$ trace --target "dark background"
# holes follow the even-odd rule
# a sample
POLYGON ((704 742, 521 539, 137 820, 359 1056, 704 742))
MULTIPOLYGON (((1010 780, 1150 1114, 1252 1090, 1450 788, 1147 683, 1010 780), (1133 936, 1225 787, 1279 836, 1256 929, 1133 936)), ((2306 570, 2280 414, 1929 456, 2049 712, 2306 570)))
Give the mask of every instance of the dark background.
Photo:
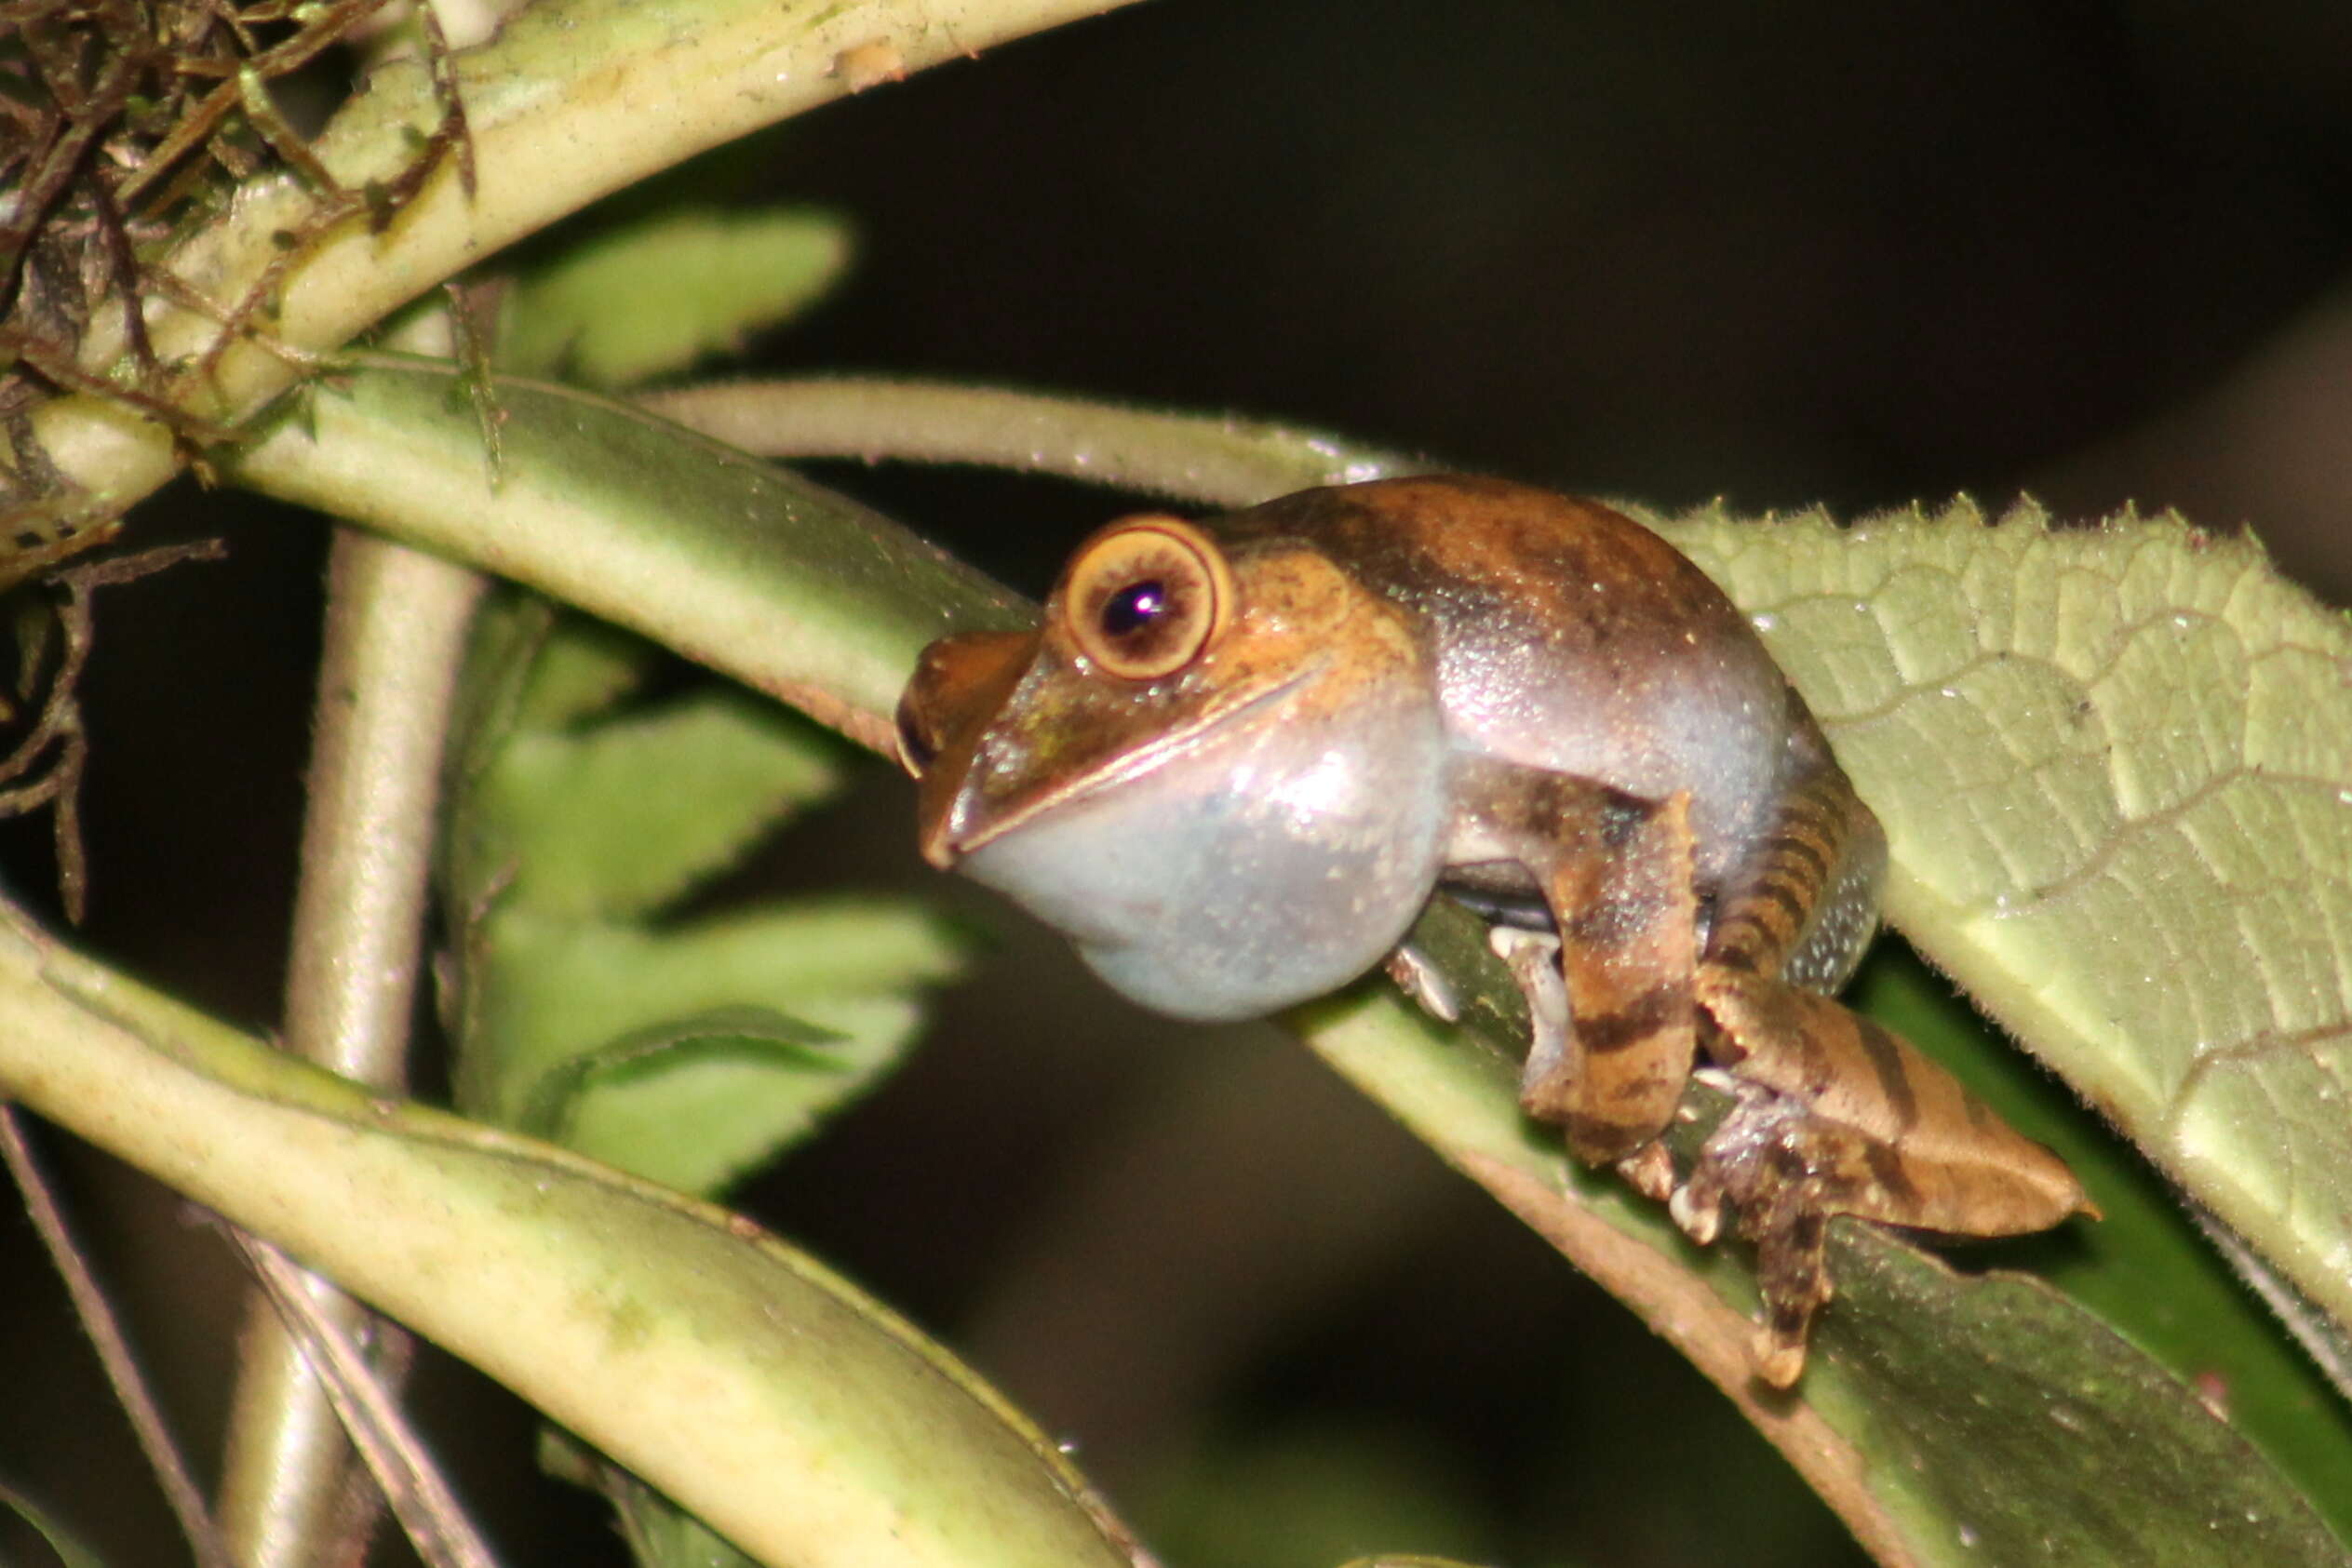
MULTIPOLYGON (((769 367, 943 374, 1283 418, 1579 490, 1763 509, 1824 503, 1848 513, 1967 490, 1995 504, 2028 489, 2064 515, 2175 503, 2209 526, 2254 525, 2291 570, 2339 604, 2352 594, 2352 9, 2339 4, 1626 5, 1160 0, 834 106, 695 171, 706 190, 822 202, 854 218, 862 254, 834 300, 756 349, 769 367)), ((1836 1527, 1694 1377, 1548 1251, 1269 1032, 1184 1030, 1114 1008, 1082 976, 1041 980, 1059 945, 957 887, 1005 949, 894 1082, 743 1198, 974 1358, 1144 1518, 1186 1517, 1158 1538, 1180 1564, 1336 1563, 1349 1549, 1442 1549, 1522 1564, 1847 1561, 1836 1527)), ((110 592, 88 689, 93 947, 228 1017, 266 1028, 275 1017, 295 838, 323 531, 307 516, 183 486, 137 526, 227 537, 232 559, 110 592)), ((119 1563, 175 1561, 176 1548, 20 1221, 0 1222, 0 1329, 19 1384, 0 1393, 0 1477, 53 1504, 119 1563)), ((77 1204, 115 1217, 101 1250, 200 1453, 220 1421, 226 1267, 169 1201, 51 1138, 77 1204)), ((827 473, 1030 588, 1112 500, 1034 480, 845 469, 827 473)), ((519 1562, 614 1555, 591 1510, 531 1480, 525 1416, 444 1366, 422 1384, 450 1445, 482 1450, 465 1483, 519 1562), (544 1515, 584 1546, 531 1546, 544 1515)), ((843 814, 770 851, 761 869, 778 882, 922 880, 907 841, 907 790, 880 769, 843 814)), ((47 885, 45 823, 0 831, 15 891, 47 885)))

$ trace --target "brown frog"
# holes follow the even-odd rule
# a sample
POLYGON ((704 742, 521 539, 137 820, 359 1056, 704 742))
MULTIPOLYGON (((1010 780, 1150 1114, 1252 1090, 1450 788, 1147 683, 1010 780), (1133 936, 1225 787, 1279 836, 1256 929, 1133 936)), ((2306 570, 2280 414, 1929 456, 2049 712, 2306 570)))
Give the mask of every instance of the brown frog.
POLYGON ((1151 514, 1111 523, 1074 552, 1034 632, 952 636, 927 648, 899 709, 904 760, 918 778, 922 851, 1006 893, 1066 932, 1109 984, 1147 1006, 1187 1018, 1229 1019, 1265 1013, 1343 985, 1383 959, 1425 1006, 1449 1012, 1441 984, 1398 945, 1434 890, 1446 889, 1485 913, 1535 1018, 1520 1097, 1583 1161, 1614 1165, 1703 1243, 1717 1233, 1727 1200, 1760 1254, 1759 1374, 1784 1387, 1801 1372, 1809 1321, 1832 1292, 1822 1266, 1825 1222, 1838 1213, 1964 1237, 2029 1233, 2090 1209, 2072 1173, 1904 1042, 1834 1001, 1876 925, 1882 832, 1746 620, 1695 566, 1646 529, 1598 504, 1499 480, 1443 476, 1312 489, 1205 522, 1151 514), (1695 1071, 1732 1093, 1734 1106, 1682 1177, 1660 1141, 1695 1071))

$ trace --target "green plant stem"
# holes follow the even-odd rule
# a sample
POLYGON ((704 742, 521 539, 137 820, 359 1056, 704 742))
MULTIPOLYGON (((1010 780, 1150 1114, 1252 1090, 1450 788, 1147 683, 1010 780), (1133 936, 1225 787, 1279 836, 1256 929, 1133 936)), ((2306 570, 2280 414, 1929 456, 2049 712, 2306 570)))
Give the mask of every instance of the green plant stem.
POLYGON ((1047 474, 1199 503, 1241 507, 1297 489, 1431 470, 1434 462, 1385 453, 1324 434, 1263 422, 1117 408, 1084 399, 909 380, 832 377, 716 382, 647 394, 636 398, 641 407, 747 452, 780 459, 839 458, 971 464, 1047 474))
MULTIPOLYGON (((1127 0, 580 0, 527 7, 486 45, 460 52, 455 65, 478 179, 469 197, 449 161, 381 234, 356 213, 303 246, 289 267, 284 247, 318 218, 323 198, 289 174, 263 177, 163 263, 222 315, 267 294, 276 310, 259 324, 296 359, 240 341, 220 355, 208 382, 180 394, 189 411, 222 422, 243 419, 295 382, 301 355, 333 349, 429 288, 556 219, 688 156, 856 90, 864 82, 836 63, 848 51, 880 46, 907 73, 999 46, 1021 35, 1131 3, 1127 0)), ((46 507, 69 527, 115 516, 171 476, 181 462, 168 430, 114 401, 79 395, 54 399, 34 411, 34 435, 71 488, 46 507)), ((423 65, 409 60, 378 70, 314 143, 318 161, 350 191, 396 177, 443 116, 423 65)), ((214 315, 175 306, 151 309, 148 333, 163 361, 197 361, 221 330, 214 315)), ((120 313, 101 320, 84 342, 83 364, 95 374, 109 375, 125 354, 120 313)))
POLYGON ((447 365, 370 362, 356 374, 313 391, 300 419, 286 419, 237 459, 232 471, 244 483, 371 526, 413 545, 473 563, 655 638, 884 752, 894 744, 887 716, 918 650, 954 613, 963 624, 1021 624, 1030 612, 1002 588, 848 499, 625 404, 537 383, 499 377, 495 394, 512 434, 503 482, 489 484, 478 426, 447 417, 456 372, 447 365), (594 423, 598 436, 544 462, 547 415, 594 423), (698 461, 677 466, 681 441, 698 461), (692 529, 674 526, 681 514, 698 519, 692 529))
MULTIPOLYGON (((390 542, 344 529, 335 537, 285 1018, 286 1050, 302 1059, 389 1093, 403 1090, 448 714, 466 632, 484 581, 472 571, 390 542)), ((356 1469, 340 1421, 276 1307, 259 1292, 248 1301, 222 1492, 222 1525, 236 1560, 249 1568, 287 1568, 361 1555, 375 1512, 371 1492, 354 1504, 356 1469)), ((379 1363, 404 1358, 383 1341, 399 1333, 315 1276, 306 1284, 320 1314, 348 1337, 375 1336, 379 1363)))
POLYGON ((747 1222, 552 1148, 364 1091, 300 1063, 80 957, 0 904, 0 1091, 288 1249, 505 1384, 766 1562, 800 1568, 1110 1568, 1141 1561, 1059 1453, 993 1392, 882 1308, 747 1222))
MULTIPOLYGON (((345 1434, 361 1455, 385 1508, 399 1521, 411 1547, 428 1568, 496 1568, 497 1561, 399 1407, 396 1389, 374 1368, 375 1360, 317 1307, 313 1288, 316 1277, 289 1261, 282 1251, 245 1231, 233 1229, 232 1236, 262 1290, 291 1331, 296 1331, 345 1434)), ((364 1563, 368 1545, 363 1532, 320 1544, 346 1562, 364 1563)))

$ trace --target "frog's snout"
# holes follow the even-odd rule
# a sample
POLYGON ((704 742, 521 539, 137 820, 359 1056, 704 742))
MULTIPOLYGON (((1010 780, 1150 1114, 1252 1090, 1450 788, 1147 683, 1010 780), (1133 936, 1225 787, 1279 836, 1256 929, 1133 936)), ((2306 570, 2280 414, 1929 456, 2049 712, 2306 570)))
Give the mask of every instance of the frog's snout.
POLYGON ((1036 633, 986 632, 961 634, 938 639, 924 649, 895 711, 899 762, 917 780, 920 840, 926 860, 945 870, 957 859, 958 806, 982 739, 1005 704, 1036 652, 1036 633))

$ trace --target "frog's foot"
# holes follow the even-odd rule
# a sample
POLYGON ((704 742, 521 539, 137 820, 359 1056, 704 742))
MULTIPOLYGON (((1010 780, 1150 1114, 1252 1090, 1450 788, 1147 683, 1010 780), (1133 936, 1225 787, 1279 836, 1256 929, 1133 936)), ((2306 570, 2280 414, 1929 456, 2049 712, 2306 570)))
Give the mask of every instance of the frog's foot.
POLYGON ((1828 1220, 1854 1210, 1856 1194, 1870 1182, 1869 1140, 1852 1130, 1820 1119, 1786 1097, 1754 1085, 1725 1078, 1739 1102, 1701 1149, 1691 1177, 1670 1199, 1670 1211, 1682 1228, 1702 1245, 1716 1239, 1727 1201, 1736 1211, 1736 1231, 1757 1247, 1757 1279, 1765 1307, 1754 1350, 1758 1375, 1772 1387, 1785 1388, 1802 1373, 1811 1322, 1835 1293, 1824 1260, 1828 1220))
POLYGON ((1450 981, 1427 955, 1407 944, 1399 944, 1384 960, 1384 970, 1403 993, 1424 1012, 1446 1024, 1458 1023, 1461 1015, 1459 1000, 1450 981))
POLYGON ((2098 1214, 2072 1171, 2056 1153, 2019 1133, 1942 1066, 1895 1034, 1828 998, 1767 978, 1706 964, 1695 979, 1697 997, 1714 1026, 1706 1035, 1710 1057, 1749 1091, 1767 1090, 1810 1115, 1807 1159, 1822 1191, 1835 1191, 1835 1212, 1899 1226, 1960 1236, 2011 1236, 2050 1227, 2076 1213, 2098 1214))
POLYGON ((1763 1321, 1758 1325, 1754 1352, 1759 1376, 1777 1389, 1792 1387, 1803 1371, 1812 1320, 1835 1293, 1824 1262, 1828 1212, 1799 1202, 1769 1219, 1758 1236, 1758 1280, 1766 1302, 1763 1321))

